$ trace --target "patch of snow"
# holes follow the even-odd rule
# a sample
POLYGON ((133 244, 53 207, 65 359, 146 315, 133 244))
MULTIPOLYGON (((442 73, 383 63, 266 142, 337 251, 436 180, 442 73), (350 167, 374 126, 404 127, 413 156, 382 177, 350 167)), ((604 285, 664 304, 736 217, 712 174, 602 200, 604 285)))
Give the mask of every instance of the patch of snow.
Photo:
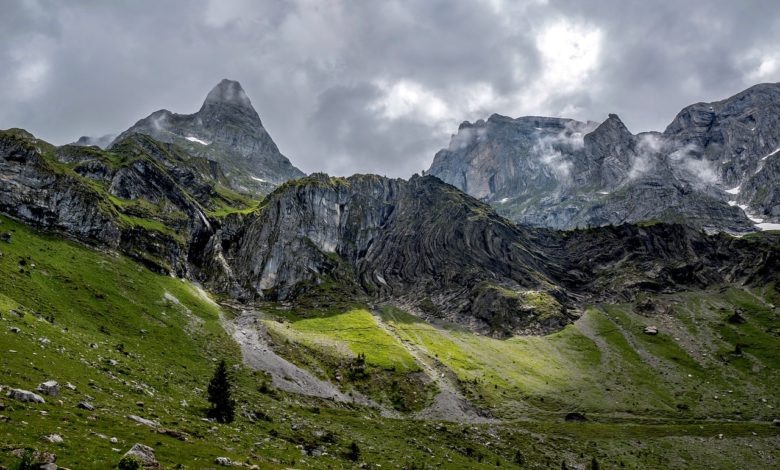
POLYGON ((725 190, 726 193, 732 194, 734 195, 739 194, 741 188, 742 187, 738 186, 731 189, 725 190))
POLYGON ((200 139, 199 139, 195 137, 189 136, 184 138, 186 138, 186 140, 200 144, 206 146, 204 145, 209 145, 209 143, 200 139))
POLYGON ((738 205, 738 207, 744 211, 746 211, 748 206, 746 205, 738 205))
POLYGON ((761 230, 780 230, 780 223, 757 223, 755 226, 761 230))
POLYGON ((598 191, 598 194, 603 195, 609 195, 610 193, 606 191, 598 191))
POLYGON ((767 159, 772 156, 780 152, 780 148, 778 148, 772 152, 764 157, 763 156, 762 161, 767 159))
POLYGON ((733 207, 737 205, 737 201, 728 201, 728 205, 733 207))
POLYGON ((267 181, 261 178, 259 178, 253 175, 250 175, 251 179, 255 180, 259 182, 263 182, 263 183, 267 182, 267 181))
POLYGON ((502 198, 499 202, 501 203, 505 203, 510 200, 509 199, 508 197, 506 197, 502 198))
POLYGON ((762 223, 764 219, 755 217, 747 213, 746 212, 746 217, 747 215, 748 219, 757 224, 758 224, 762 223))

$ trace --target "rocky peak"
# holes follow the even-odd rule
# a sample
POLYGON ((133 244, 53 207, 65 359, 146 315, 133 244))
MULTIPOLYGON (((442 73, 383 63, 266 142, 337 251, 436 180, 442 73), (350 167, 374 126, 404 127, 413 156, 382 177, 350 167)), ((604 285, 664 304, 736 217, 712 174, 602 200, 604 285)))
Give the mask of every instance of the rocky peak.
POLYGON ((303 172, 294 167, 280 151, 264 127, 248 96, 238 81, 224 79, 209 92, 201 108, 197 113, 186 115, 160 110, 139 121, 117 138, 115 142, 132 133, 147 134, 160 141, 179 145, 192 155, 206 158, 220 164, 233 189, 248 194, 267 194, 277 185, 285 181, 303 176, 303 172))
POLYGON ((218 83, 208 94, 204 102, 204 106, 215 104, 226 104, 245 107, 252 108, 251 101, 241 85, 238 81, 224 79, 218 83))

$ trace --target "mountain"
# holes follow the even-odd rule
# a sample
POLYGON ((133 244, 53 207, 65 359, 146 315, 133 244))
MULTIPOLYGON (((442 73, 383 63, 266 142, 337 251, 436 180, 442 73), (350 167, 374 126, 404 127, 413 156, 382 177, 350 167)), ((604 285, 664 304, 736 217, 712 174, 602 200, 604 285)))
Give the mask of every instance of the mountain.
POLYGON ((86 242, 122 251, 159 272, 168 272, 198 281, 215 292, 240 301, 311 302, 318 305, 354 298, 368 298, 402 305, 427 319, 443 319, 495 337, 556 331, 574 320, 586 302, 631 300, 644 290, 671 291, 737 281, 756 285, 773 281, 771 274, 760 275, 775 258, 772 242, 745 241, 724 235, 708 235, 681 225, 650 224, 639 228, 601 229, 570 234, 513 225, 490 207, 432 176, 414 177, 407 181, 364 175, 336 179, 320 174, 284 183, 260 202, 250 200, 226 188, 227 178, 215 161, 190 155, 175 144, 165 144, 143 134, 132 134, 114 143, 108 150, 70 145, 54 147, 19 129, 0 132, 0 211, 39 227, 54 229, 86 242))
POLYGON ((204 157, 219 163, 234 190, 245 193, 267 194, 278 184, 304 175, 280 151, 263 125, 248 96, 238 82, 225 79, 215 86, 208 94, 199 111, 193 114, 185 115, 173 113, 167 110, 160 110, 139 121, 115 139, 115 143, 135 133, 146 134, 162 142, 177 144, 194 156, 204 157))
POLYGON ((692 105, 682 110, 664 132, 631 133, 617 115, 612 114, 601 124, 554 118, 526 117, 513 119, 493 114, 487 121, 463 122, 447 147, 436 154, 429 173, 496 207, 499 212, 516 222, 536 226, 563 229, 652 220, 681 221, 706 229, 739 232, 772 227, 764 224, 777 220, 777 194, 764 183, 780 178, 772 164, 780 147, 780 84, 762 84, 722 101, 692 105))
MULTIPOLYGON (((443 468, 592 468, 654 468, 769 467, 778 460, 777 385, 779 371, 780 233, 705 233, 708 219, 750 228, 732 196, 771 203, 775 160, 768 156, 759 172, 746 165, 739 194, 707 195, 700 182, 661 150, 641 153, 650 136, 666 143, 662 133, 632 136, 615 115, 600 125, 542 118, 496 118, 462 128, 468 146, 501 131, 507 138, 489 141, 488 151, 510 141, 534 148, 528 129, 547 135, 561 155, 578 155, 578 174, 555 155, 527 186, 558 185, 562 177, 592 181, 595 188, 614 187, 634 175, 620 190, 708 209, 694 217, 561 231, 512 223, 488 204, 431 175, 401 180, 368 175, 334 178, 320 173, 283 182, 263 197, 239 193, 220 159, 192 153, 193 141, 162 142, 145 133, 126 133, 106 148, 76 145, 53 146, 21 129, 0 130, 0 340, 3 345, 2 380, 0 466, 14 468, 30 463, 90 469, 116 467, 123 454, 144 456, 148 468, 199 468, 236 462, 248 468, 420 467, 420 463, 443 468), (209 376, 223 359, 229 367, 237 413, 232 424, 208 420, 209 376), (634 163, 641 156, 655 156, 640 167, 634 163)), ((525 188, 522 178, 506 174, 482 181, 468 171, 463 181, 490 194, 499 184, 525 188)))
POLYGON ((86 146, 96 146, 102 149, 105 149, 118 137, 114 134, 108 134, 100 137, 81 136, 73 145, 86 146))

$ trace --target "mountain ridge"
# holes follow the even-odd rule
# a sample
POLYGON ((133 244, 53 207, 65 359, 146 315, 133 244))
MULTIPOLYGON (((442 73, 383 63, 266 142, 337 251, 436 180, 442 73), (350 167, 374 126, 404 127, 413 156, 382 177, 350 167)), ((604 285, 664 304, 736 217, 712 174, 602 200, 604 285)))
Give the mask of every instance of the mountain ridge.
MULTIPOLYGON (((493 115, 487 120, 461 124, 449 147, 438 152, 428 172, 480 199, 490 202, 504 215, 516 222, 562 229, 631 222, 658 218, 673 221, 684 217, 701 228, 742 233, 764 227, 755 222, 759 218, 776 221, 778 195, 763 193, 756 198, 729 193, 738 185, 745 185, 755 195, 758 183, 751 181, 751 172, 760 173, 768 166, 760 163, 779 147, 780 124, 776 117, 780 108, 780 84, 759 84, 722 101, 690 105, 680 111, 664 132, 631 133, 615 113, 598 125, 560 118, 523 117, 515 119, 493 115)), ((769 166, 761 180, 777 179, 769 166)))

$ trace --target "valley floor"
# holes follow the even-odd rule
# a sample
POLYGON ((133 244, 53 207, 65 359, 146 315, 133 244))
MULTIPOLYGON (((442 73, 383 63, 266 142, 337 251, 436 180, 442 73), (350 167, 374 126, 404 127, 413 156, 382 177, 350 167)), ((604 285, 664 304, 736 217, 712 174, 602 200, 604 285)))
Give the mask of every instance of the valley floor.
POLYGON ((780 417, 780 317, 777 290, 723 286, 707 291, 656 295, 632 304, 590 306, 577 322, 552 335, 498 340, 474 334, 455 325, 427 323, 392 305, 373 305, 359 301, 308 310, 273 304, 242 306, 214 303, 202 290, 189 282, 152 273, 132 261, 31 230, 3 217, 0 232, 11 233, 10 242, 0 244, 0 466, 15 468, 25 447, 56 455, 56 464, 70 469, 112 468, 135 442, 149 445, 164 468, 214 468, 217 456, 260 468, 468 468, 589 468, 597 461, 599 468, 776 468, 780 463, 780 428, 771 422, 780 417), (231 364, 239 412, 236 421, 227 426, 205 421, 207 383, 219 358, 231 364), (46 380, 60 383, 59 395, 42 395, 46 403, 27 403, 5 396, 10 388, 32 391, 46 380), (361 452, 354 461, 348 453, 353 441, 361 452), (646 326, 657 326, 657 336, 643 333, 646 326), (62 436, 62 442, 46 442, 51 434, 62 436), (94 405, 94 411, 78 407, 82 401, 94 405), (129 415, 151 420, 143 425, 129 415))

